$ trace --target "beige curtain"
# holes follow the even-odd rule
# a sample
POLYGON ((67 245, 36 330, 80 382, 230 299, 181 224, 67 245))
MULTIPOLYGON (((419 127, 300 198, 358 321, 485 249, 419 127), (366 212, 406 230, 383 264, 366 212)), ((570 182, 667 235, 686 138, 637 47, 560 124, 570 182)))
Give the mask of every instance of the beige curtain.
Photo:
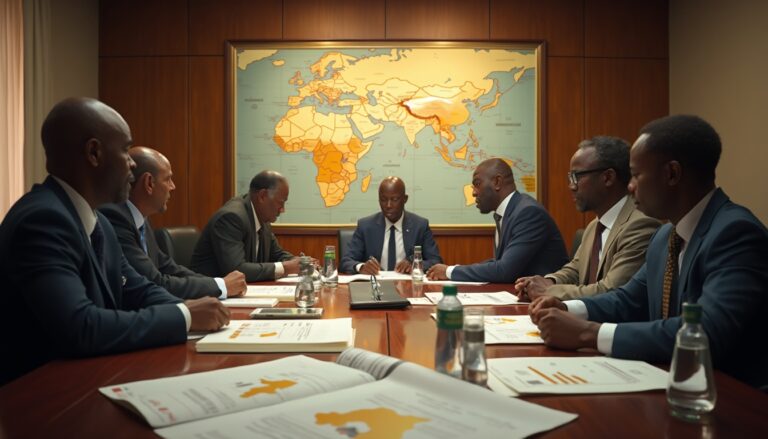
MULTIPOLYGON (((42 182, 47 174, 45 167, 45 157, 40 134, 40 128, 48 112, 54 103, 52 73, 57 67, 53 62, 51 4, 50 0, 23 0, 24 6, 25 39, 24 58, 25 67, 24 76, 25 82, 24 93, 25 107, 24 111, 25 121, 24 164, 24 185, 25 191, 30 189, 33 184, 42 182)), ((64 4, 70 7, 77 7, 68 0, 64 4)))
POLYGON ((22 0, 0 0, 0 218, 4 217, 11 206, 24 192, 24 156, 23 152, 24 136, 24 103, 23 99, 24 81, 23 74, 24 50, 23 41, 24 33, 22 0))

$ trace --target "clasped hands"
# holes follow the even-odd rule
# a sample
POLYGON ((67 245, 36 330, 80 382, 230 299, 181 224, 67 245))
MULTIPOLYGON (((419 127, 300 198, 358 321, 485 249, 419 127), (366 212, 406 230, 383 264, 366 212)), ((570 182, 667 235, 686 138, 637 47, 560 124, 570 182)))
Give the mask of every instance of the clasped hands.
POLYGON ((597 335, 601 324, 586 320, 569 313, 565 304, 557 298, 550 296, 541 296, 533 300, 529 308, 529 314, 533 323, 538 326, 540 334, 546 345, 555 348, 575 350, 582 348, 597 349, 597 335))

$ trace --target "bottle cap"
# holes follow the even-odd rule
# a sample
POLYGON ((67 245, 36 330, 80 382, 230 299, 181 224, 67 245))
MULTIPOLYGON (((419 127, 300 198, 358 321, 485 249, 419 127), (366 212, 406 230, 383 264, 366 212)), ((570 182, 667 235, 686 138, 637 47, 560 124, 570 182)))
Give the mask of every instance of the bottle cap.
POLYGON ((419 245, 417 245, 413 248, 415 248, 415 250, 421 251, 421 248, 423 248, 419 245))
POLYGON ((457 289, 456 285, 444 285, 443 288, 443 295, 448 296, 456 296, 457 294, 457 289))
POLYGON ((700 304, 694 303, 687 303, 687 302, 683 304, 683 319, 685 323, 700 323, 702 314, 702 308, 700 304))

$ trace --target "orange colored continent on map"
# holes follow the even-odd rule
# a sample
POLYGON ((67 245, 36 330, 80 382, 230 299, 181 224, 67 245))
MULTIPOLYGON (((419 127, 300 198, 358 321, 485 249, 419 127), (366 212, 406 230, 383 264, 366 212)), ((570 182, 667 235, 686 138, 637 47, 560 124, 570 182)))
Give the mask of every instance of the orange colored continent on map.
POLYGON ((524 186, 526 191, 530 193, 534 193, 536 190, 536 179, 535 175, 522 175, 520 178, 524 186))
POLYGON ((358 439, 401 438, 405 433, 413 428, 416 424, 429 421, 430 419, 412 416, 400 415, 392 409, 383 408, 363 409, 342 413, 335 412, 325 413, 319 413, 315 415, 317 425, 324 425, 328 424, 334 426, 339 433, 347 437, 354 437, 358 439), (359 433, 355 424, 366 423, 368 431, 359 433))
POLYGON ((296 385, 296 382, 291 380, 280 380, 272 381, 264 379, 260 379, 262 386, 258 387, 254 387, 245 392, 240 395, 241 398, 249 398, 261 394, 274 394, 278 390, 288 388, 296 385))

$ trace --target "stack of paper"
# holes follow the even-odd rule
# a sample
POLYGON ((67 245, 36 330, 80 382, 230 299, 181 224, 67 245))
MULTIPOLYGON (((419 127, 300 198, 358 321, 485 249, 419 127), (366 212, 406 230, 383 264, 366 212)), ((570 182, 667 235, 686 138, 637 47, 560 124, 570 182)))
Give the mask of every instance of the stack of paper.
POLYGON ((277 305, 279 301, 277 298, 254 298, 246 297, 244 298, 230 298, 226 299, 221 302, 224 306, 231 307, 258 308, 269 308, 273 307, 277 305))
POLYGON ((339 318, 337 319, 307 320, 265 320, 261 321, 253 320, 231 320, 228 327, 218 332, 207 335, 196 344, 197 352, 340 352, 346 348, 354 345, 354 333, 351 323, 351 318, 339 318))
POLYGON ((295 301, 295 287, 288 285, 247 285, 247 291, 244 297, 247 298, 257 298, 261 299, 268 298, 275 298, 281 301, 295 301))
MULTIPOLYGON (((489 372, 496 378, 495 383, 500 383, 520 394, 573 394, 634 392, 665 389, 667 385, 668 373, 645 362, 601 357, 517 357, 515 358, 488 359, 489 372)), ((500 393, 505 393, 503 388, 500 393)))

